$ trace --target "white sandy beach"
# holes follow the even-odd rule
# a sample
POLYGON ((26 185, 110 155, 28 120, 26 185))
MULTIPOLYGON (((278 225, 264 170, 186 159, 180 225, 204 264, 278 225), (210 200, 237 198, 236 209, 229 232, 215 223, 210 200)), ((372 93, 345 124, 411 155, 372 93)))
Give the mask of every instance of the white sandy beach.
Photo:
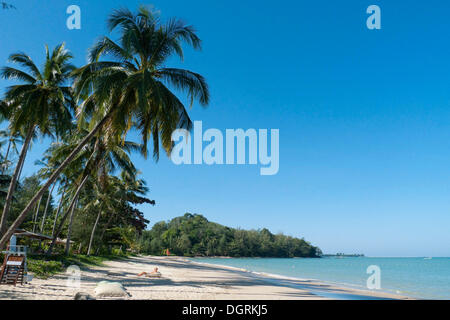
POLYGON ((106 280, 120 282, 126 289, 129 295, 123 299, 194 300, 217 300, 221 299, 242 300, 321 299, 347 299, 376 297, 381 298, 407 299, 403 297, 385 293, 345 288, 310 280, 302 280, 256 274, 233 268, 192 262, 180 257, 161 257, 148 256, 144 257, 133 257, 126 260, 106 262, 101 266, 82 270, 81 275, 80 288, 66 287, 68 274, 59 274, 45 280, 35 278, 29 284, 13 286, 0 286, 0 299, 65 300, 73 299, 77 292, 84 292, 94 296, 94 290, 98 282, 106 280), (162 274, 162 278, 157 279, 138 277, 137 274, 143 271, 150 272, 157 266, 162 274))

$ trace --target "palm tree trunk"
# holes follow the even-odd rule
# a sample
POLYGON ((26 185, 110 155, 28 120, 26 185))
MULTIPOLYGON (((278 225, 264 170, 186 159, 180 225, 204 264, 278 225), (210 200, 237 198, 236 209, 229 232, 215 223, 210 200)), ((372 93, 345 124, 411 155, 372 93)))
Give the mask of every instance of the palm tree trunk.
POLYGON ((89 256, 91 251, 94 237, 95 232, 101 215, 101 211, 100 209, 98 214, 92 230, 89 243, 87 254, 87 256, 89 256))
POLYGON ((3 165, 2 170, 2 174, 4 174, 6 170, 7 163, 10 150, 10 148, 12 143, 11 136, 8 143, 8 146, 7 151, 5 156, 3 165))
POLYGON ((56 226, 57 219, 60 211, 65 194, 66 190, 67 187, 65 186, 57 209, 54 220, 52 231, 52 238, 53 238, 56 226))
MULTIPOLYGON (((19 157, 18 164, 17 164, 9 186, 8 193, 6 198, 2 216, 0 222, 0 236, 2 236, 2 240, 0 242, 0 249, 2 249, 6 242, 7 242, 18 226, 18 224, 13 224, 7 232, 5 233, 7 219, 9 214, 10 209, 13 195, 15 190, 17 181, 23 165, 28 149, 30 143, 33 136, 35 126, 34 125, 29 128, 19 157)), ((22 220, 23 221, 25 219, 26 215, 36 203, 39 198, 35 196, 35 200, 24 214, 22 220)))
POLYGON ((70 243, 72 228, 73 221, 74 215, 75 210, 78 204, 78 195, 74 206, 72 207, 70 217, 69 219, 68 230, 66 241, 65 254, 68 255, 69 255, 70 249, 70 243))
POLYGON ((111 116, 114 109, 113 107, 108 113, 95 127, 79 144, 68 156, 54 172, 47 181, 35 195, 30 201, 10 227, 3 235, 0 241, 0 251, 4 247, 6 243, 14 232, 15 229, 25 220, 26 216, 31 209, 42 195, 49 187, 53 183, 54 183, 61 173, 71 162, 80 151, 94 136, 103 126, 111 116))
POLYGON ((99 240, 101 241, 103 239, 104 235, 106 232, 106 231, 111 223, 114 216, 114 212, 113 214, 111 214, 101 234, 99 240))
POLYGON ((44 226, 48 208, 50 202, 51 196, 56 185, 56 182, 55 182, 49 192, 45 207, 43 216, 42 221, 40 228, 40 233, 43 233, 44 226))
MULTIPOLYGON (((102 241, 104 236, 106 232, 106 231, 111 223, 114 216, 114 214, 115 213, 111 214, 99 238, 100 243, 102 241)), ((96 254, 97 256, 100 249, 100 247, 98 247, 96 251, 96 254)))
POLYGON ((65 221, 66 220, 68 215, 71 211, 75 204, 75 202, 77 198, 89 176, 86 174, 82 181, 78 187, 68 209, 62 218, 58 227, 54 235, 51 243, 48 250, 47 250, 46 254, 49 255, 51 254, 57 238, 61 232, 65 221))
POLYGON ((39 201, 36 207, 36 211, 33 219, 33 230, 32 228, 33 233, 35 232, 36 228, 36 226, 38 215, 41 202, 41 201, 43 197, 42 196, 39 200, 39 201))
POLYGON ((21 178, 22 173, 25 162, 26 161, 24 161, 21 166, 17 177, 17 181, 19 182, 21 178))

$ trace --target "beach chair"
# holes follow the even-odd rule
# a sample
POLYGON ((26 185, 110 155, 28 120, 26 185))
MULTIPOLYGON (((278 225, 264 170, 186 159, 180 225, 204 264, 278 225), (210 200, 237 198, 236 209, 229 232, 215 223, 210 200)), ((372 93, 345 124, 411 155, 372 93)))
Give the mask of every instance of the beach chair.
POLYGON ((24 280, 25 268, 25 256, 5 255, 5 256, 0 275, 0 285, 15 285, 19 282, 23 284, 24 280))

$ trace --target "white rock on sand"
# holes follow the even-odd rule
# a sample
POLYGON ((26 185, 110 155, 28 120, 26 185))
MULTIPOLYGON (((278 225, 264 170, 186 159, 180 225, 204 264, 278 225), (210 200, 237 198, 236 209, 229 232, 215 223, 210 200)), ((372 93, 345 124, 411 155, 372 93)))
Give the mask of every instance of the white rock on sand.
POLYGON ((82 270, 79 286, 67 287, 68 274, 59 274, 46 280, 34 278, 29 284, 13 286, 0 286, 0 299, 29 299, 50 300, 73 299, 77 292, 84 292, 95 296, 94 291, 99 281, 110 281, 122 283, 129 295, 125 297, 105 298, 103 299, 148 299, 171 300, 185 299, 194 300, 206 300, 223 299, 246 300, 252 299, 256 300, 299 299, 323 299, 336 298, 333 293, 394 298, 405 298, 399 296, 342 288, 314 281, 260 276, 234 268, 195 263, 182 258, 174 257, 135 257, 125 260, 105 262, 102 267, 92 267, 86 270, 82 270), (144 272, 150 272, 157 266, 163 277, 157 278, 138 277, 138 273, 144 272))

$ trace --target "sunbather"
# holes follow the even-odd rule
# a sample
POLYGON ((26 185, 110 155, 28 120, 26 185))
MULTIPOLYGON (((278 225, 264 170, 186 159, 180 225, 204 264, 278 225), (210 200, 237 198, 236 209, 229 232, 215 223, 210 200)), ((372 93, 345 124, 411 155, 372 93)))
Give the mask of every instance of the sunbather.
POLYGON ((138 276, 155 277, 161 277, 161 273, 159 272, 157 267, 155 267, 153 271, 149 273, 146 272, 142 272, 138 274, 138 276))

